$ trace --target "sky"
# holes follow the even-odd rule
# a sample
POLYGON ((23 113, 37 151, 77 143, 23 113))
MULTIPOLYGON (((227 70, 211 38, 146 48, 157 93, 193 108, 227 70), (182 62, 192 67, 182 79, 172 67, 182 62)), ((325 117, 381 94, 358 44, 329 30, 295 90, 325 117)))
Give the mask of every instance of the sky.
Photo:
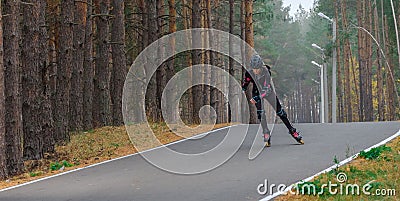
POLYGON ((283 6, 285 7, 291 5, 291 9, 290 14, 292 16, 294 16, 294 12, 295 14, 298 8, 300 3, 303 7, 304 7, 306 11, 308 11, 312 8, 314 0, 282 0, 283 2, 283 6))

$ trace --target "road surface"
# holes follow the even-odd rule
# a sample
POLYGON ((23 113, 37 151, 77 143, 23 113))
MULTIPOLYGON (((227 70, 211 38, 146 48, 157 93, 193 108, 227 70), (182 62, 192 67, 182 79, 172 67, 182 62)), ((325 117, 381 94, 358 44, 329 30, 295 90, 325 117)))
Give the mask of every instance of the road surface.
MULTIPOLYGON (((283 125, 276 125, 272 138, 272 147, 264 149, 260 155, 254 160, 248 160, 248 154, 256 132, 256 126, 251 127, 243 144, 235 155, 223 165, 209 172, 195 175, 179 175, 166 172, 151 165, 139 155, 132 156, 31 184, 2 192, 0 194, 0 201, 124 201, 155 201, 159 200, 168 201, 228 200, 233 201, 258 200, 263 198, 267 195, 259 195, 256 188, 267 179, 270 184, 284 184, 288 185, 310 176, 332 165, 335 155, 340 161, 385 139, 399 131, 400 127, 400 122, 382 122, 379 123, 321 124, 300 124, 295 126, 302 132, 306 145, 298 145, 289 135, 283 125)), ((188 153, 206 150, 218 144, 226 133, 226 128, 212 133, 201 139, 184 141, 170 146, 175 150, 188 153)), ((240 130, 238 126, 230 128, 240 130)), ((261 140, 261 136, 257 136, 261 140)))

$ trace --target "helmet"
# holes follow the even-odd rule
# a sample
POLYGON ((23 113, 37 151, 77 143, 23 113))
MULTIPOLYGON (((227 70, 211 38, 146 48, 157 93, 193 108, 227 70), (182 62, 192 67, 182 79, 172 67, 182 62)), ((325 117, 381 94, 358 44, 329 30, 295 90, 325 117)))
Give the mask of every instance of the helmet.
POLYGON ((258 69, 262 67, 264 65, 263 62, 262 58, 257 54, 256 54, 254 55, 253 55, 250 61, 250 67, 253 69, 258 69))

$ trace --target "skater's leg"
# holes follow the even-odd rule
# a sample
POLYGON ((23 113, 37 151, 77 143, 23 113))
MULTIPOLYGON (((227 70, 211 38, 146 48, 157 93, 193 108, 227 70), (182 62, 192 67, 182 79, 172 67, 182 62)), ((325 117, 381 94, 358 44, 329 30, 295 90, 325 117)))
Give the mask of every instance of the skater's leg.
POLYGON ((262 101, 260 101, 256 103, 257 112, 258 118, 260 121, 262 127, 263 133, 264 142, 266 142, 265 146, 269 147, 270 145, 270 139, 271 135, 270 134, 270 130, 268 128, 268 124, 267 124, 265 112, 263 106, 262 101))
POLYGON ((267 101, 273 106, 277 114, 285 125, 288 128, 289 132, 296 141, 302 144, 304 144, 302 137, 296 129, 296 128, 293 127, 289 120, 285 111, 282 107, 278 98, 276 95, 277 94, 272 93, 267 97, 267 101))
POLYGON ((267 101, 272 105, 275 110, 277 114, 288 129, 290 132, 295 131, 295 129, 290 122, 285 111, 282 107, 280 102, 277 96, 273 93, 272 93, 268 96, 267 97, 267 101))
POLYGON ((261 124, 263 131, 263 133, 269 133, 268 124, 267 124, 265 112, 261 102, 262 101, 256 103, 256 105, 258 118, 261 124))

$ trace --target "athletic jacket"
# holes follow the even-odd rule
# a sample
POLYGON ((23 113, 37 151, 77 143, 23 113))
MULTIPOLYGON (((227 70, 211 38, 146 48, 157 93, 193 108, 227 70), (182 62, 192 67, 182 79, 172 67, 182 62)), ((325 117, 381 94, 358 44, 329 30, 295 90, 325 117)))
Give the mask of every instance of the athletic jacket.
POLYGON ((260 75, 256 75, 251 71, 246 71, 242 84, 242 91, 246 91, 249 84, 253 82, 253 99, 258 102, 259 101, 263 98, 267 96, 272 92, 271 77, 271 73, 269 69, 270 68, 267 68, 263 67, 260 75), (261 89, 260 91, 257 89, 261 89))

